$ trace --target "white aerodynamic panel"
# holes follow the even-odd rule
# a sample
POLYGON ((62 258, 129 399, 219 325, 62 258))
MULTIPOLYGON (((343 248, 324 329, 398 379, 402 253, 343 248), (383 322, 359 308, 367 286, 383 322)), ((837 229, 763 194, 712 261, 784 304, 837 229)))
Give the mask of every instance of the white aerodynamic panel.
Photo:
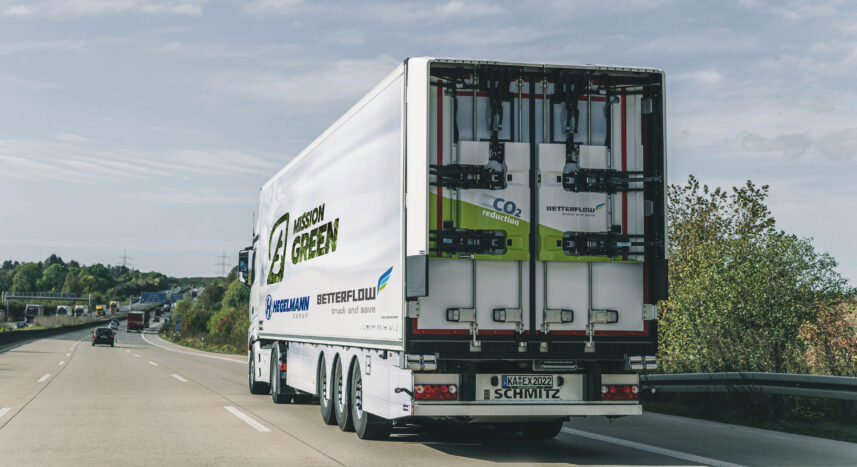
POLYGON ((403 335, 403 171, 403 70, 401 66, 266 185, 262 188, 259 229, 260 285, 253 299, 262 334, 270 338, 363 342, 400 349, 403 335))

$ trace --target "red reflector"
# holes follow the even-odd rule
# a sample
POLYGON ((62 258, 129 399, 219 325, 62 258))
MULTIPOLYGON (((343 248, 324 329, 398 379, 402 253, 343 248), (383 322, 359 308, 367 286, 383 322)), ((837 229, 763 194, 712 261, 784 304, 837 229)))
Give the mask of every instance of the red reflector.
POLYGON ((92 337, 95 338, 96 336, 95 332, 92 337))
POLYGON ((602 400, 639 400, 639 387, 636 385, 606 385, 602 387, 602 400))
POLYGON ((414 396, 417 400, 457 400, 457 387, 452 384, 423 384, 421 385, 416 385, 414 396))
POLYGON ((280 370, 281 372, 285 372, 287 369, 287 363, 284 362, 280 364, 280 370))

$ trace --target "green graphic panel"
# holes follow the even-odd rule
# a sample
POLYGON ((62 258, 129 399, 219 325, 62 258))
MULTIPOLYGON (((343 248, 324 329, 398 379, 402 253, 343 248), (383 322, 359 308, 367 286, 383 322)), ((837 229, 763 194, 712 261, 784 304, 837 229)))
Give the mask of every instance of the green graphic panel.
MULTIPOLYGON (((459 228, 475 230, 504 230, 507 234, 506 253, 502 255, 474 255, 475 259, 482 260, 529 260, 529 235, 530 223, 518 218, 490 208, 477 206, 470 203, 449 198, 445 196, 442 199, 442 209, 443 221, 452 221, 454 228, 459 228)), ((437 197, 436 193, 430 193, 429 206, 430 229, 435 230, 438 226, 437 197)), ((443 254, 442 258, 458 259, 457 255, 443 254)), ((434 247, 434 242, 430 242, 430 249, 434 247)), ((438 257, 436 253, 432 253, 431 257, 438 257)))

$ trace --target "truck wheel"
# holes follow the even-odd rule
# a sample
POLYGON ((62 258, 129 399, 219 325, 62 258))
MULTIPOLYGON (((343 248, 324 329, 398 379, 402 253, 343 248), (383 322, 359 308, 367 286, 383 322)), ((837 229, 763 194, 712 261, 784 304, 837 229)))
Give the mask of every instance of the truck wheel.
POLYGON ((324 356, 322 355, 319 362, 319 368, 317 378, 317 386, 319 402, 323 422, 327 425, 336 425, 336 415, 334 410, 332 398, 330 397, 329 382, 327 376, 326 365, 324 356))
POLYGON ((361 439, 378 440, 388 438, 392 429, 392 423, 391 421, 367 412, 363 410, 363 392, 362 375, 360 369, 359 363, 355 363, 352 371, 351 388, 351 410, 354 427, 358 437, 361 439))
POLYGON ((530 422, 521 424, 521 431, 526 438, 535 439, 550 439, 556 437, 560 432, 562 428, 564 420, 561 419, 547 422, 530 422))
POLYGON ((277 404, 288 403, 291 398, 291 394, 283 394, 288 392, 289 387, 282 387, 279 360, 280 360, 279 351, 276 347, 272 349, 270 371, 270 385, 272 401, 277 404))
POLYGON ((255 378, 255 352, 253 351, 251 345, 251 352, 250 350, 248 369, 249 373, 248 377, 249 383, 249 389, 251 394, 267 394, 270 388, 268 383, 261 382, 257 382, 255 378))
POLYGON ((346 389, 347 377, 343 374, 342 361, 338 359, 334 369, 333 385, 333 400, 334 410, 336 415, 337 423, 341 430, 347 432, 354 431, 354 427, 349 403, 350 399, 346 389))

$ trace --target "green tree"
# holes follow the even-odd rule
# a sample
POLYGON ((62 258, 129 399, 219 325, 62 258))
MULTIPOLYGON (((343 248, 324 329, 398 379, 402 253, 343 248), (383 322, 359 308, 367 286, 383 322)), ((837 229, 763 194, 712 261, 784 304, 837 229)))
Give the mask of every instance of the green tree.
POLYGON ((66 275, 64 283, 62 289, 63 292, 68 292, 78 294, 82 293, 83 289, 80 280, 80 270, 76 269, 69 269, 66 275))
POLYGON ((42 277, 42 272, 37 263, 25 263, 18 267, 14 276, 11 288, 13 292, 27 292, 36 291, 37 287, 37 281, 42 277))
POLYGON ((3 270, 5 269, 0 269, 0 291, 9 291, 12 285, 13 275, 11 271, 3 270))
POLYGON ((225 292, 225 286, 219 281, 217 281, 204 288, 199 298, 199 302, 210 309, 219 309, 225 292))
POLYGON ((46 268, 52 265, 57 264, 65 266, 65 264, 62 259, 62 258, 56 255, 57 254, 52 254, 45 260, 44 264, 46 268))
POLYGON ((67 272, 67 268, 62 264, 55 262, 44 270, 41 278, 37 282, 37 288, 41 291, 51 291, 58 292, 62 290, 66 279, 67 272))
POLYGON ((710 189, 691 176, 687 185, 669 187, 670 225, 669 299, 661 304, 660 341, 660 357, 666 371, 767 371, 784 372, 805 370, 804 346, 799 334, 802 325, 815 322, 818 308, 835 302, 852 293, 845 280, 835 271, 836 261, 829 255, 816 253, 810 241, 776 230, 775 221, 765 203, 768 192, 768 186, 757 187, 751 182, 730 190, 710 189))
POLYGON ((231 283, 224 294, 222 301, 222 307, 236 308, 249 303, 249 288, 236 280, 231 283))

